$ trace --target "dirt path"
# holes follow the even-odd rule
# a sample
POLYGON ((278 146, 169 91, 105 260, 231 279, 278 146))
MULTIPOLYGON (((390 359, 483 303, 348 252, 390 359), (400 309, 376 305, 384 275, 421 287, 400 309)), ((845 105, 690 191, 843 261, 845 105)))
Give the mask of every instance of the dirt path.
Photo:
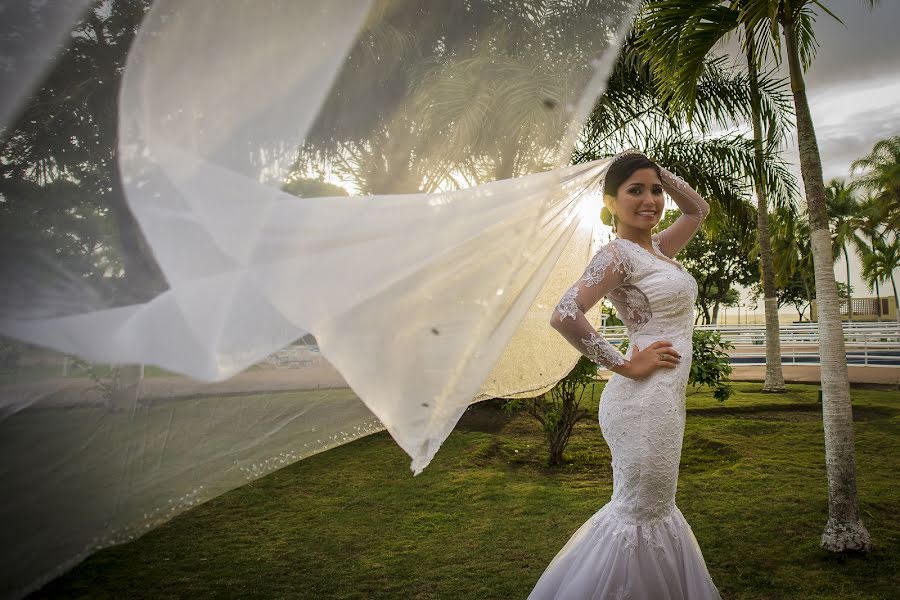
MULTIPOLYGON (((150 377, 142 380, 140 401, 207 396, 222 396, 280 392, 348 386, 340 374, 324 360, 315 364, 295 369, 251 369, 222 382, 212 383, 199 382, 185 377, 150 377)), ((40 381, 0 386, 0 413, 39 402, 43 405, 66 405, 103 402, 101 394, 91 380, 84 378, 54 378, 40 381)), ((850 382, 857 383, 896 385, 900 391, 900 367, 851 366, 849 368, 850 382)), ((784 365, 783 370, 786 382, 816 383, 820 381, 820 367, 815 365, 784 365)), ((765 381, 765 366, 735 366, 731 379, 737 381, 765 381)))
MULTIPOLYGON (((900 385, 900 367, 879 367, 855 365, 848 365, 848 374, 851 383, 868 383, 900 385)), ((820 365, 782 365, 785 381, 790 382, 817 383, 821 380, 820 365)), ((731 379, 745 381, 765 381, 765 365, 758 366, 734 366, 731 379)))

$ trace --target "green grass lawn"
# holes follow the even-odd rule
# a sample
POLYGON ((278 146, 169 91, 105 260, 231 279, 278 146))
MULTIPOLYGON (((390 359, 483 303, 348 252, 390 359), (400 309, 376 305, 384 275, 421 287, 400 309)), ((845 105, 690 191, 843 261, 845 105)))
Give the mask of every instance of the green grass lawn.
MULTIPOLYGON (((551 470, 542 465, 547 455, 538 424, 523 413, 509 415, 489 401, 471 407, 426 470, 416 478, 411 475, 408 456, 383 431, 298 462, 188 511, 131 543, 100 551, 33 597, 123 598, 258 597, 372 599, 524 599, 546 566, 572 533, 611 497, 610 454, 595 418, 579 423, 567 448, 566 465, 551 470)), ((877 547, 868 557, 837 557, 819 549, 819 538, 828 516, 821 414, 814 385, 789 385, 786 395, 759 394, 760 383, 736 383, 736 394, 722 405, 703 393, 690 396, 677 502, 696 535, 713 578, 725 599, 893 599, 900 586, 900 491, 897 446, 900 441, 900 392, 853 388, 860 510, 877 547)), ((589 408, 596 416, 599 385, 589 408)))

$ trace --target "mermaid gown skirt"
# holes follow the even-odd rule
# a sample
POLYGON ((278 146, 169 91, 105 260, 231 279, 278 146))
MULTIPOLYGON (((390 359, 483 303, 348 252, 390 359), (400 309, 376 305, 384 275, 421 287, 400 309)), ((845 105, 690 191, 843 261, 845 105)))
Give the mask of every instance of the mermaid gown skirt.
MULTIPOLYGON (((602 434, 612 453, 613 489, 612 499, 585 522, 570 538, 545 569, 528 598, 532 600, 718 600, 722 599, 710 576, 696 538, 675 501, 685 422, 685 395, 692 359, 693 306, 697 284, 686 271, 636 250, 631 253, 629 268, 638 273, 629 293, 609 295, 629 329, 629 358, 636 343, 641 350, 659 339, 671 342, 682 358, 677 368, 660 368, 643 380, 634 380, 615 373, 607 383, 601 396, 599 415, 602 434), (640 305, 635 311, 635 297, 640 305)), ((622 241, 620 248, 631 249, 622 241)))
POLYGON ((528 600, 608 600, 677 600, 719 599, 720 595, 711 579, 695 536, 675 502, 675 496, 685 420, 684 391, 690 367, 690 344, 675 344, 683 358, 677 369, 658 371, 647 380, 637 381, 614 375, 602 393, 599 415, 602 433, 612 452, 613 497, 575 532, 546 568, 530 595, 528 600))

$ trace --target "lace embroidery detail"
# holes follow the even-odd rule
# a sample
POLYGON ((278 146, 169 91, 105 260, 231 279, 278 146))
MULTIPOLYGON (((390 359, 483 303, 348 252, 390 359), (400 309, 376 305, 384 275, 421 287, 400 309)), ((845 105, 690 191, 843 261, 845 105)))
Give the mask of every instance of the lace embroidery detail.
POLYGON ((628 326, 632 333, 636 332, 652 319, 652 312, 648 298, 640 288, 631 284, 621 285, 607 295, 615 306, 619 316, 628 326))
POLYGON ((608 268, 612 265, 614 271, 622 273, 627 277, 630 271, 622 250, 610 242, 596 253, 589 264, 583 276, 565 292, 556 307, 560 315, 560 321, 569 318, 575 319, 577 314, 581 310, 576 300, 578 292, 578 284, 582 282, 588 287, 598 284, 602 279, 608 268))
POLYGON ((590 332, 590 338, 586 339, 582 338, 581 342, 585 344, 587 356, 591 361, 601 366, 608 368, 615 366, 624 364, 625 360, 623 355, 611 344, 606 339, 595 332, 590 332))
POLYGON ((614 270, 624 274, 628 276, 630 271, 624 254, 620 246, 614 240, 599 250, 589 264, 585 274, 580 281, 584 281, 587 286, 591 286, 600 282, 611 264, 614 270))
POLYGON ((666 183, 679 190, 683 190, 689 187, 684 179, 665 169, 660 169, 665 179, 667 180, 666 183))
MULTIPOLYGON (((677 517, 674 508, 664 516, 635 523, 623 520, 616 510, 614 506, 607 505, 590 518, 595 527, 599 526, 606 520, 612 519, 615 524, 611 535, 619 538, 621 544, 626 553, 630 555, 645 551, 652 552, 661 557, 668 551, 672 549, 679 551, 683 550, 678 526, 675 521, 677 517)), ((683 525, 690 529, 687 523, 683 521, 683 525)))
POLYGON ((581 310, 576 301, 576 297, 578 292, 578 288, 574 286, 568 289, 561 299, 556 308, 560 316, 560 321, 570 317, 574 320, 578 312, 581 310))

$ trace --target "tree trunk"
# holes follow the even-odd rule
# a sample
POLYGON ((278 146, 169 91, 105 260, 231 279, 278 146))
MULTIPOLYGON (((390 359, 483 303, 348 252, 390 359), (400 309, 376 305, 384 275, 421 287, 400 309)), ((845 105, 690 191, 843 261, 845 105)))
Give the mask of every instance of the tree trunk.
POLYGON ((851 286, 849 262, 849 256, 848 256, 846 244, 842 244, 842 249, 845 259, 845 263, 847 283, 847 293, 848 315, 848 321, 853 322, 853 314, 852 299, 851 286))
POLYGON ((900 297, 898 297, 897 288, 895 280, 892 272, 891 275, 891 280, 894 293, 895 297, 895 306, 897 318, 898 323, 900 323, 900 297))
POLYGON ((807 96, 796 40, 795 25, 790 14, 781 17, 795 108, 801 171, 807 200, 817 299, 819 307, 820 367, 823 396, 823 417, 826 465, 829 497, 829 518, 821 538, 822 547, 833 552, 872 550, 871 537, 860 519, 857 495, 852 416, 845 345, 839 310, 839 301, 833 267, 831 235, 829 229, 821 162, 807 96))
POLYGON ((517 138, 512 138, 502 147, 500 156, 495 168, 494 176, 495 180, 509 179, 513 177, 515 170, 515 164, 519 147, 517 138))
POLYGON ((766 191, 762 181, 764 163, 762 129, 760 113, 760 96, 757 69, 757 60, 754 39, 751 31, 747 31, 748 48, 747 52, 748 70, 750 84, 753 131, 755 174, 754 180, 758 203, 758 235, 761 257, 762 280, 764 295, 764 311, 766 326, 766 376, 762 392, 781 393, 786 392, 781 361, 781 355, 778 311, 775 281, 775 273, 770 240, 766 191))
MULTIPOLYGON (((813 299, 809 285, 805 277, 803 277, 804 288, 806 292, 806 295, 808 302, 803 312, 805 313, 806 308, 810 308, 812 303, 813 299)), ((802 321, 802 314, 801 319, 802 321)))
POLYGON ((881 323, 882 319, 881 302, 879 285, 877 276, 875 280, 876 302, 876 313, 877 321, 881 323))

